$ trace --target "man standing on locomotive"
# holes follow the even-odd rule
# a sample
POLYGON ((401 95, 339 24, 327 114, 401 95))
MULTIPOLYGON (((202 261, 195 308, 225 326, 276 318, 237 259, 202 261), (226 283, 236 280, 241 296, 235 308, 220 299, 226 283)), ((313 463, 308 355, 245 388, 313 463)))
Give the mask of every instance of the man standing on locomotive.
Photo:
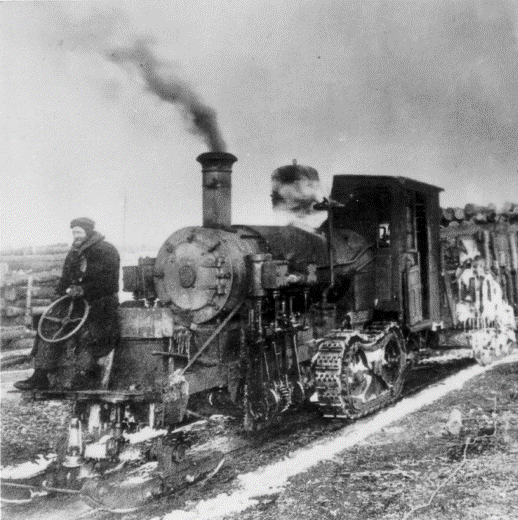
POLYGON ((60 342, 49 343, 37 335, 32 353, 34 360, 35 371, 29 379, 15 383, 15 387, 21 390, 46 389, 75 390, 88 388, 100 379, 101 368, 97 362, 100 358, 108 355, 117 345, 119 338, 118 303, 120 257, 116 248, 104 240, 104 236, 94 230, 95 224, 93 220, 84 217, 72 220, 71 225, 73 237, 73 244, 66 258, 61 278, 56 291, 58 298, 67 295, 73 298, 84 298, 90 306, 89 314, 84 324, 73 336, 60 342))

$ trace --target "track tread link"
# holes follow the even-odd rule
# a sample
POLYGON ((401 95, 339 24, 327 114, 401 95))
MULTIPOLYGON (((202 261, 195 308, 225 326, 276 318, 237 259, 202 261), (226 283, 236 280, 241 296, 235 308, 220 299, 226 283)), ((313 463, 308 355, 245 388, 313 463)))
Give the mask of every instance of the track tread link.
POLYGON ((343 367, 352 362, 355 352, 352 346, 359 341, 365 349, 372 351, 385 347, 384 339, 388 338, 390 334, 394 333, 402 339, 401 331, 396 323, 378 323, 365 330, 333 330, 321 341, 314 364, 315 387, 318 395, 318 403, 324 416, 355 420, 372 413, 389 405, 397 400, 400 390, 395 392, 391 391, 384 393, 360 410, 355 409, 352 404, 352 397, 347 395, 342 379, 343 367))

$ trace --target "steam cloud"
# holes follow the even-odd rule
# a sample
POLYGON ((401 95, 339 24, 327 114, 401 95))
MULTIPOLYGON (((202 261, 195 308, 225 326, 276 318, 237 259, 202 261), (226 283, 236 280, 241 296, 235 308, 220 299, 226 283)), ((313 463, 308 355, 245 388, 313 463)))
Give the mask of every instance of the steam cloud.
POLYGON ((294 161, 293 165, 284 166, 275 170, 272 175, 272 192, 271 197, 274 210, 288 212, 293 214, 299 218, 304 218, 315 213, 314 204, 322 200, 324 195, 320 182, 317 171, 311 167, 299 165, 294 161))
POLYGON ((171 69, 170 64, 159 61, 150 50, 146 41, 138 40, 132 47, 115 49, 108 53, 108 59, 121 66, 127 63, 131 63, 137 67, 145 81, 147 88, 161 99, 178 106, 189 126, 189 130, 194 134, 202 137, 211 151, 226 151, 226 146, 217 123, 217 116, 215 110, 205 104, 189 85, 171 73, 165 75, 162 69, 171 69))

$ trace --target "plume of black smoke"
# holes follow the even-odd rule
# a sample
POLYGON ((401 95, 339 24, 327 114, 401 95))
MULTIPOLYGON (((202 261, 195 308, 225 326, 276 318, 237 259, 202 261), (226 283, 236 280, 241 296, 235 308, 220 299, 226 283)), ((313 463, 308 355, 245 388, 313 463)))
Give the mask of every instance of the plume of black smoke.
POLYGON ((204 103, 188 84, 170 72, 167 76, 162 71, 170 64, 159 61, 153 54, 145 40, 137 40, 132 47, 115 49, 108 53, 108 59, 113 62, 122 66, 127 63, 135 65, 146 82, 146 88, 161 99, 179 107, 184 117, 189 125, 189 129, 193 134, 201 136, 211 151, 226 151, 226 146, 217 123, 216 111, 204 103))

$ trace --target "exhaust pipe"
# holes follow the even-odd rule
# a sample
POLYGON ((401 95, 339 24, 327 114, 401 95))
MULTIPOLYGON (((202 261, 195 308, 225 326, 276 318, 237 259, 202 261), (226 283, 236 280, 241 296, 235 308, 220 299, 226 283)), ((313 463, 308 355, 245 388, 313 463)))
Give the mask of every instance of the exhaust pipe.
POLYGON ((211 228, 222 228, 231 226, 231 183, 232 165, 237 161, 237 157, 229 153, 223 152, 206 152, 197 157, 197 161, 202 165, 203 183, 203 226, 211 228))

